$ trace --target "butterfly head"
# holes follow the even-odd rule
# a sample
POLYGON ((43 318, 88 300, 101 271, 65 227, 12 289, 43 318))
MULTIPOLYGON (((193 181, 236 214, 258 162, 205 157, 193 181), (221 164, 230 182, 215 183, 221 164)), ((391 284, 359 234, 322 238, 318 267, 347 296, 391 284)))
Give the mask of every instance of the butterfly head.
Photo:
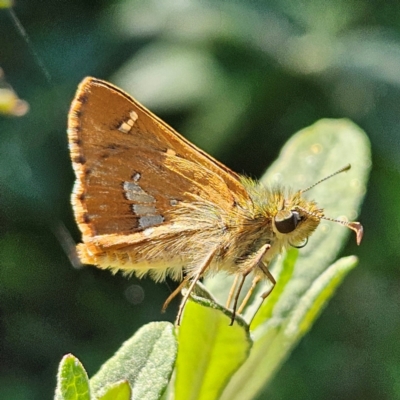
POLYGON ((289 196, 281 198, 279 205, 272 219, 273 221, 273 229, 278 239, 287 241, 291 246, 298 247, 303 247, 307 242, 308 238, 317 227, 324 216, 322 210, 318 208, 315 202, 306 200, 301 195, 301 191, 289 196))
POLYGON ((347 227, 356 233, 356 240, 358 245, 360 244, 363 236, 363 226, 358 222, 351 222, 325 217, 322 210, 318 208, 315 202, 305 200, 302 195, 309 190, 328 179, 338 174, 349 170, 351 165, 346 166, 319 181, 307 188, 299 191, 293 195, 280 199, 280 205, 273 219, 274 224, 274 228, 278 237, 281 235, 289 235, 289 244, 295 247, 303 247, 307 242, 308 237, 317 227, 321 219, 339 223, 347 227))

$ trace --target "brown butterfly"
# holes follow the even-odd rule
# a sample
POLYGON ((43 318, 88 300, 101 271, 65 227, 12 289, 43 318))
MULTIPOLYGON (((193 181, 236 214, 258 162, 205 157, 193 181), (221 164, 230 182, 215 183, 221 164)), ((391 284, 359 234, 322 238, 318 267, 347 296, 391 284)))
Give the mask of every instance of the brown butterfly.
MULTIPOLYGON (((264 294, 265 299, 276 282, 267 268, 271 260, 289 246, 301 247, 325 216, 314 201, 307 200, 302 196, 306 190, 291 191, 280 188, 271 190, 250 179, 240 176, 189 142, 130 96, 110 83, 92 78, 85 78, 79 87, 69 112, 68 135, 72 162, 76 177, 72 200, 75 217, 82 234, 82 243, 76 247, 81 262, 142 277, 147 274, 156 281, 163 281, 167 276, 182 282, 166 301, 164 308, 184 286, 189 285, 176 319, 179 323, 184 306, 197 281, 207 274, 222 271, 237 275, 226 306, 233 302, 232 323, 236 313, 241 311, 257 283, 265 277, 272 283, 272 288, 264 294), (251 272, 254 276, 252 286, 241 306, 237 309, 239 295, 245 279, 251 272)), ((358 244, 362 237, 362 226, 357 222, 336 221, 356 231, 358 244)), ((351 168, 347 166, 325 179, 351 168)))

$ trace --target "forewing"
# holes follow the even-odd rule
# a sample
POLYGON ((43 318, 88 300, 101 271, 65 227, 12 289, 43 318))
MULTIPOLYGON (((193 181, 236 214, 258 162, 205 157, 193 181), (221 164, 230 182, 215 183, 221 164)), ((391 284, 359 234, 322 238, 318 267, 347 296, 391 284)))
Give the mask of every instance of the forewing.
POLYGON ((236 203, 240 204, 248 200, 247 193, 239 181, 237 175, 205 153, 195 147, 162 121, 124 92, 106 82, 87 77, 80 85, 70 110, 68 131, 70 151, 76 178, 72 201, 76 218, 83 235, 83 241, 89 240, 95 236, 112 234, 127 235, 149 228, 169 224, 168 210, 182 202, 192 202, 199 198, 223 208, 231 207, 236 203))

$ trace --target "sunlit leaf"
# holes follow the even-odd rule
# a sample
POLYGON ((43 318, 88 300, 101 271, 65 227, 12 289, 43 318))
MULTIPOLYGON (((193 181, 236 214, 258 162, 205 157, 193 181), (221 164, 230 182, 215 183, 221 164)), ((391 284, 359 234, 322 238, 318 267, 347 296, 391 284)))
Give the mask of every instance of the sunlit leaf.
POLYGON ((185 400, 189 399, 204 400, 210 400, 217 399, 233 373, 241 366, 248 356, 252 343, 249 336, 248 330, 245 325, 236 322, 230 327, 230 316, 224 314, 220 309, 211 307, 208 303, 199 304, 190 300, 186 306, 178 336, 179 346, 176 369, 175 386, 175 400, 185 400))
POLYGON ((60 363, 57 378, 57 384, 55 396, 55 400, 90 400, 90 394, 89 381, 85 370, 79 360, 71 354, 64 356, 60 363))
POLYGON ((109 390, 110 386, 122 380, 127 380, 131 387, 132 392, 131 397, 134 399, 159 399, 166 387, 171 376, 175 360, 177 348, 176 340, 173 331, 173 324, 166 322, 155 322, 146 325, 139 330, 133 337, 125 342, 113 357, 108 360, 101 368, 97 374, 90 380, 92 391, 96 396, 102 396, 109 390))

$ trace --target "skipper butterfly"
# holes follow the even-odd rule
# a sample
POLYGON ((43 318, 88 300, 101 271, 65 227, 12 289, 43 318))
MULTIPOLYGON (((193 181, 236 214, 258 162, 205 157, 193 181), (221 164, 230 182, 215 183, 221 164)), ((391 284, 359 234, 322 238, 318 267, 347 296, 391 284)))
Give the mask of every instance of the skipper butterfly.
MULTIPOLYGON (((77 223, 82 233, 82 243, 77 246, 78 255, 82 263, 135 275, 140 278, 147 274, 156 281, 162 281, 168 276, 181 283, 164 304, 164 308, 184 286, 188 286, 177 317, 179 323, 184 306, 197 281, 207 274, 222 271, 236 275, 227 303, 232 306, 232 323, 236 313, 241 311, 258 282, 264 278, 272 282, 271 289, 263 294, 264 299, 276 283, 268 268, 271 260, 289 246, 303 247, 322 219, 327 219, 315 202, 305 199, 303 195, 310 188, 294 191, 284 188, 268 189, 255 181, 237 174, 185 139, 164 122, 123 91, 107 82, 88 77, 80 84, 69 113, 68 130, 70 152, 76 180, 72 196, 72 204, 77 223), (250 290, 238 309, 238 297, 248 274, 254 275, 250 290)), ((358 245, 361 241, 363 231, 360 223, 334 220, 356 231, 358 245)), ((346 166, 318 183, 350 168, 346 166)))

